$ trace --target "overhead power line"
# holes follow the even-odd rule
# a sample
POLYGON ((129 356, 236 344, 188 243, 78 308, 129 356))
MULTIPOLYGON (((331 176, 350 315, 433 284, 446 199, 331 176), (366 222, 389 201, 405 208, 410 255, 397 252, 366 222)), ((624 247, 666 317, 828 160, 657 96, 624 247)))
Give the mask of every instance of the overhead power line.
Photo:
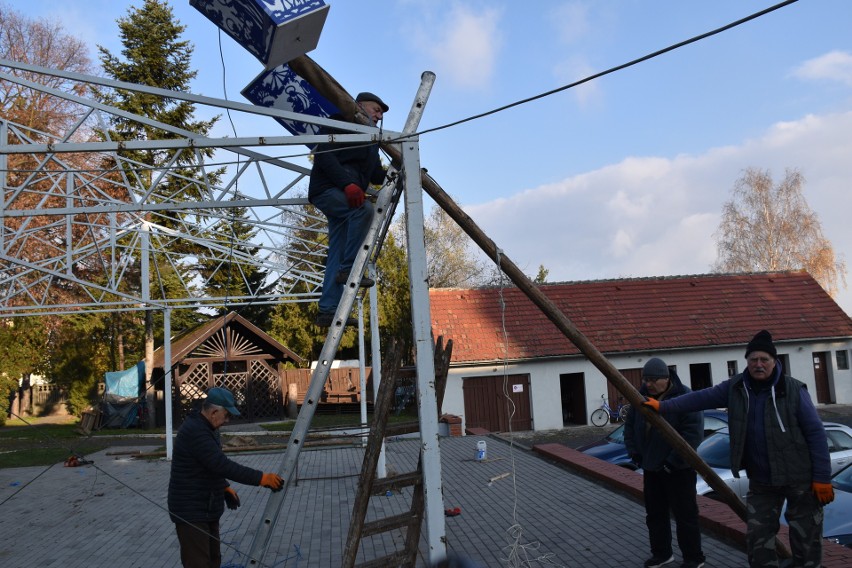
POLYGON ((627 62, 589 76, 580 80, 531 97, 507 104, 503 106, 440 126, 418 132, 420 136, 452 127, 479 119, 559 93, 599 78, 633 66, 667 53, 726 31, 763 16, 794 3, 799 0, 785 0, 785 1, 715 29, 627 62))

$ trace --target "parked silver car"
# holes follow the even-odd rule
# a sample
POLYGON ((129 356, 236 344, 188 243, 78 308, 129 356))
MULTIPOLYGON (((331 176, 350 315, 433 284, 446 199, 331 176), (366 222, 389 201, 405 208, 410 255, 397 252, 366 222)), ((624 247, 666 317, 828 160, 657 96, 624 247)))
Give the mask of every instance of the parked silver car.
MULTIPOLYGON (((697 449, 698 454, 744 502, 748 489, 748 480, 744 469, 739 472, 740 478, 735 478, 731 470, 730 457, 730 435, 726 427, 706 438, 697 449)), ((831 460, 832 474, 836 473, 852 462, 852 428, 838 423, 826 422, 824 425, 826 432, 831 460)), ((699 478, 696 487, 698 495, 714 497, 716 493, 703 479, 699 478)))

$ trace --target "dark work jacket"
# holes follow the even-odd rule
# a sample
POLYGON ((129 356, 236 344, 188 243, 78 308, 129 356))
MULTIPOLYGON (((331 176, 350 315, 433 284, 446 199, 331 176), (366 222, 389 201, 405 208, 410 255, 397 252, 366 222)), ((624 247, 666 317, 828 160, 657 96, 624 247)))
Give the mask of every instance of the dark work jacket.
MULTIPOLYGON (((371 184, 378 185, 383 183, 386 171, 381 164, 378 145, 322 143, 315 146, 313 166, 310 177, 308 198, 310 202, 316 196, 328 190, 335 190, 342 191, 347 185, 355 183, 365 192, 371 184)), ((320 132, 325 134, 341 132, 331 129, 324 129, 320 132)), ((330 118, 343 120, 338 114, 330 118)))
POLYGON ((221 448, 219 434, 199 411, 188 416, 179 430, 175 440, 168 492, 168 508, 172 522, 201 522, 217 521, 224 513, 224 490, 228 485, 226 478, 247 485, 260 486, 262 472, 239 464, 226 457, 221 448))
POLYGON ((661 402, 660 411, 666 414, 713 408, 728 408, 732 472, 737 477, 740 469, 746 469, 749 479, 769 485, 778 486, 814 481, 826 483, 830 482, 831 466, 825 430, 803 383, 783 373, 780 361, 776 361, 776 366, 770 387, 756 389, 747 370, 719 384, 670 401, 661 402))
MULTIPOLYGON (((659 431, 646 422, 644 415, 631 406, 625 422, 624 439, 629 455, 640 456, 641 467, 647 471, 661 471, 666 467, 673 469, 686 469, 691 468, 677 453, 662 436, 659 431)), ((696 448, 703 439, 703 412, 697 411, 680 414, 668 414, 663 417, 691 447, 696 448)), ((690 392, 689 388, 683 385, 678 375, 674 372, 670 372, 670 388, 660 396, 660 400, 666 400, 678 397, 690 392)), ((639 392, 645 397, 650 396, 644 381, 639 392)))

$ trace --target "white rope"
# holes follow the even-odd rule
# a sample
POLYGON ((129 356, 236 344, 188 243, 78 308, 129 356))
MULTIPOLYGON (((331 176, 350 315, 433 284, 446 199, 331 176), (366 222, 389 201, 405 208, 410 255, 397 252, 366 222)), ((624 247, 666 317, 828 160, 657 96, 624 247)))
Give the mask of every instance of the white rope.
POLYGON ((508 337, 506 326, 506 307, 504 295, 504 276, 501 266, 502 249, 497 248, 495 259, 499 273, 499 301, 501 313, 501 326, 503 341, 503 394, 507 404, 509 433, 509 451, 512 475, 513 504, 512 511, 512 517, 513 525, 506 530, 509 536, 510 544, 503 548, 506 557, 501 559, 508 568, 519 568, 526 567, 536 564, 552 566, 565 566, 557 561, 555 554, 551 553, 539 554, 541 543, 537 541, 524 543, 523 535, 524 529, 517 517, 518 501, 517 478, 516 464, 514 454, 514 438, 512 430, 512 421, 516 412, 516 406, 511 397, 509 386, 508 363, 509 352, 508 337))

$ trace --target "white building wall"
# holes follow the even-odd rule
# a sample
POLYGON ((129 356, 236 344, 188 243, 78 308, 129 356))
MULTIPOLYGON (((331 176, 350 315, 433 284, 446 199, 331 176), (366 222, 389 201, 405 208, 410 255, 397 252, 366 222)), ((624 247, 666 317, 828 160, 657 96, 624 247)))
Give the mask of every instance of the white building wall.
MULTIPOLYGON (((462 386, 462 377, 496 376, 495 380, 505 374, 528 374, 530 378, 530 399, 533 427, 536 431, 563 428, 560 375, 570 373, 583 373, 585 382, 586 421, 592 412, 600 406, 602 394, 607 393, 607 381, 601 372, 584 358, 566 358, 507 365, 456 367, 450 368, 442 412, 461 416, 465 429, 464 404, 462 386)), ((807 385, 811 397, 816 404, 816 387, 812 355, 817 352, 827 352, 827 358, 829 383, 835 402, 839 404, 852 404, 852 369, 837 369, 837 350, 846 350, 848 366, 852 366, 852 340, 829 342, 796 342, 776 343, 779 355, 787 354, 791 368, 787 372, 807 385)), ((737 373, 746 370, 745 345, 734 348, 714 348, 652 352, 611 357, 610 361, 618 369, 641 368, 650 357, 660 357, 669 365, 676 366, 678 375, 687 386, 691 385, 690 364, 709 364, 713 385, 727 380, 728 361, 737 361, 737 373)))

